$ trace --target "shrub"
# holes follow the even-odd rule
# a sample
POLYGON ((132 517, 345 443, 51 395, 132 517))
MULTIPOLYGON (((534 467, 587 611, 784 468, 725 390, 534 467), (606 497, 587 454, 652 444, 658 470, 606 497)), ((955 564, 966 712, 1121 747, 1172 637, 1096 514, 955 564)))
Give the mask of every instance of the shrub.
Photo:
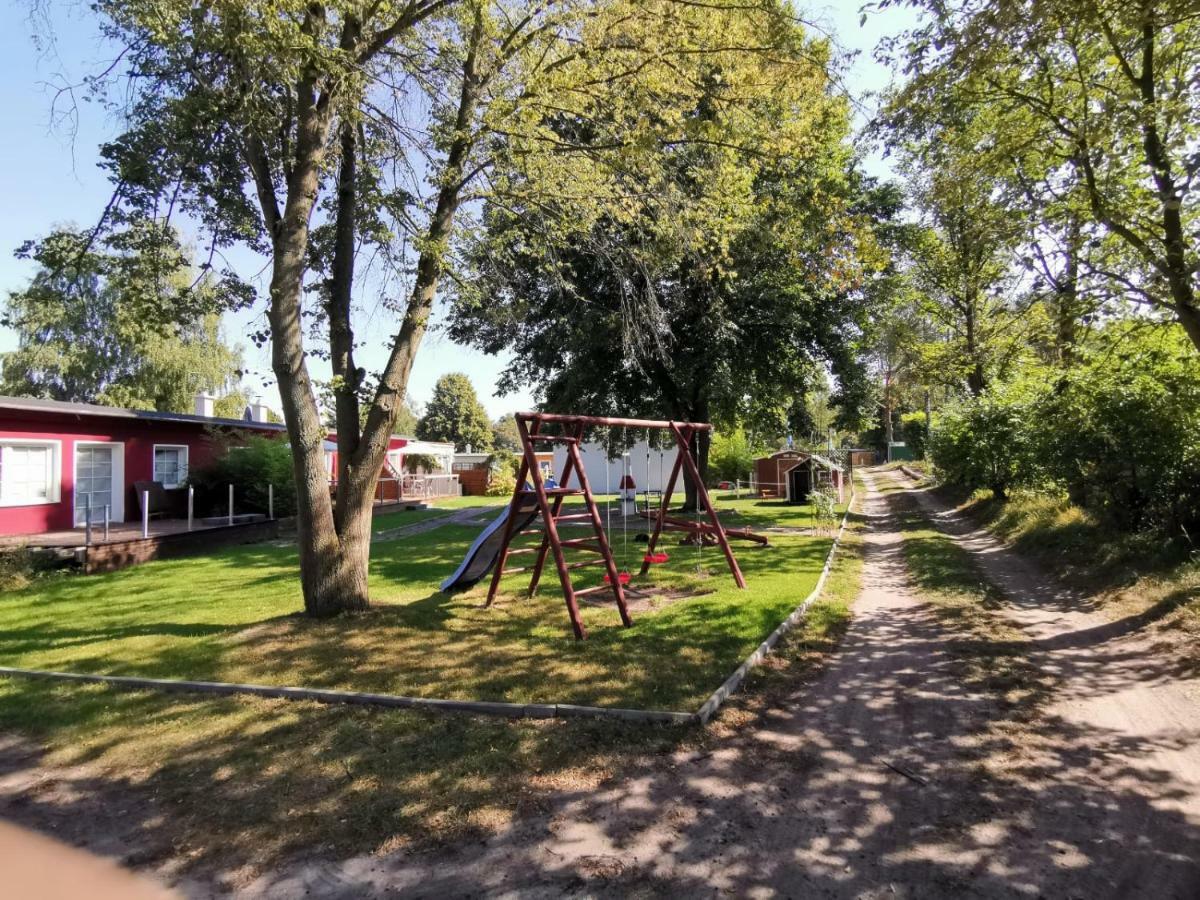
POLYGON ((810 494, 812 504, 818 527, 831 529, 836 526, 837 518, 837 494, 832 485, 822 485, 810 494))
POLYGON ((489 477, 486 496, 511 496, 516 486, 516 476, 519 469, 521 458, 518 454, 505 450, 495 450, 488 459, 489 477))
POLYGON ((740 427, 728 433, 722 432, 714 433, 710 445, 708 461, 710 479, 721 481, 750 480, 755 456, 745 433, 740 427))
POLYGON ((1200 528, 1200 362, 1180 329, 1152 329, 1113 325, 1101 334, 1082 362, 1044 392, 1036 410, 1036 439, 1049 476, 1066 489, 1072 501, 1124 530, 1158 527, 1177 537, 1200 528))
POLYGON ((231 446, 207 466, 191 472, 189 481, 196 489, 197 508, 205 514, 225 514, 228 485, 233 483, 235 495, 235 511, 268 513, 268 485, 274 485, 274 511, 277 516, 290 516, 296 513, 296 497, 291 449, 284 441, 255 437, 242 446, 231 446))
POLYGON ((1194 349, 1180 328, 1130 322, 1114 324, 1094 334, 1071 369, 1031 371, 1023 381, 1009 384, 944 416, 932 439, 931 454, 941 480, 969 488, 989 487, 1002 502, 1012 486, 1025 485, 1054 493, 1065 491, 1071 501, 1107 527, 1125 531, 1158 531, 1190 543, 1200 528, 1200 367, 1194 349))
POLYGON ((1028 405, 1022 400, 993 393, 972 401, 944 417, 930 444, 931 457, 942 481, 970 488, 988 487, 1000 501, 1006 499, 1009 489, 1017 484, 1033 480, 1036 476, 1036 461, 1033 454, 1028 405))

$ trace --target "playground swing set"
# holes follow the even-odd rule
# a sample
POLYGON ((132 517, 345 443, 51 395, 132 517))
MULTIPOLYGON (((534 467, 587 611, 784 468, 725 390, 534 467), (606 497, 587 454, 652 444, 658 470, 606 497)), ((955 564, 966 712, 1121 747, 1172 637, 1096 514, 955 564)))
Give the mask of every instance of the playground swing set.
MULTIPOLYGON (((725 528, 719 519, 691 452, 692 439, 700 432, 712 430, 711 424, 538 413, 517 413, 515 419, 523 449, 511 505, 495 524, 499 537, 486 603, 491 606, 504 576, 532 571, 528 592, 531 597, 537 590, 548 556, 553 559, 576 640, 587 637, 577 602, 586 595, 611 592, 624 626, 632 625, 627 603, 631 573, 619 570, 610 545, 611 510, 605 507, 609 528, 605 528, 588 479, 581 448, 585 431, 594 427, 670 431, 678 450, 656 511, 651 511, 648 491, 644 510, 637 510, 636 492, 631 499, 637 516, 654 522, 638 575, 645 576, 653 565, 667 562, 667 554, 656 549, 664 530, 688 532, 696 543, 698 555, 707 541, 718 545, 738 588, 746 588, 745 580, 729 543, 731 537, 767 544, 767 538, 746 530, 725 528), (697 514, 695 522, 667 514, 668 507, 681 471, 685 472, 696 488, 697 514), (536 450, 548 446, 563 445, 567 458, 557 481, 548 483, 539 469, 536 450), (572 571, 591 566, 604 566, 603 584, 577 589, 572 581, 572 571), (563 539, 558 525, 570 522, 590 524, 593 534, 589 537, 563 539), (540 534, 542 539, 537 547, 511 547, 514 537, 540 534), (510 556, 535 555, 532 565, 505 568, 510 556), (569 496, 582 496, 584 512, 564 511, 564 503, 569 496), (591 553, 592 558, 567 562, 566 551, 591 553)), ((466 574, 476 550, 475 546, 460 570, 443 585, 443 589, 474 583, 466 574)), ((629 454, 622 454, 621 500, 632 487, 629 454)), ((477 565, 475 580, 487 570, 477 565)), ((492 533, 491 528, 479 537, 481 542, 492 533)), ((623 539, 627 542, 627 526, 623 525, 623 539)))

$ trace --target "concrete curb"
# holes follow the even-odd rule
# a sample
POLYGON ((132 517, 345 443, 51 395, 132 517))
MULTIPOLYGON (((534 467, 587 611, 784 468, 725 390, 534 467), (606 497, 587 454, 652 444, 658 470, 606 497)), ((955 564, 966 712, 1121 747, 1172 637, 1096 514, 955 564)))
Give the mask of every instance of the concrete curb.
POLYGON ((0 667, 0 677, 105 685, 117 689, 162 691, 223 696, 244 695, 276 699, 461 713, 520 719, 576 718, 601 719, 648 724, 686 725, 707 723, 728 697, 738 690, 749 673, 805 615, 822 590, 844 532, 855 496, 852 479, 850 501, 814 589, 694 713, 663 710, 648 710, 563 704, 524 704, 489 701, 474 701, 428 698, 327 689, 86 674, 6 667, 0 667))
POLYGON ((792 630, 805 616, 813 602, 820 596, 842 538, 856 495, 852 478, 851 483, 851 498, 817 582, 812 591, 746 659, 704 703, 695 714, 699 724, 706 724, 729 697, 739 689, 751 670, 763 660, 774 648, 782 637, 792 630))
POLYGON ((113 676, 0 667, 0 676, 75 683, 98 684, 120 689, 192 693, 222 696, 244 695, 293 701, 310 701, 329 704, 345 704, 474 714, 510 718, 577 718, 610 719, 645 723, 686 724, 697 721, 695 714, 682 712, 583 706, 564 704, 532 704, 411 697, 399 695, 281 686, 146 678, 131 676, 113 676))

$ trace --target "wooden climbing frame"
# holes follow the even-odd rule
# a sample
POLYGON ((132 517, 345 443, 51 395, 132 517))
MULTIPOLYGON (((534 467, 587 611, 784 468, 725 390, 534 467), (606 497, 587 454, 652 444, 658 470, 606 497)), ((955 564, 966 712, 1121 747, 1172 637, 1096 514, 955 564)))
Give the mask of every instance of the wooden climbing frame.
MULTIPOLYGON (((673 434, 678 450, 657 514, 642 514, 656 522, 645 557, 651 557, 664 529, 691 531, 698 542, 710 537, 720 546, 738 588, 745 588, 745 581, 691 453, 691 441, 698 432, 712 430, 711 424, 520 412, 515 416, 522 447, 522 458, 486 602, 492 604, 503 576, 532 571, 528 594, 535 594, 548 556, 553 556, 576 639, 587 637, 579 612, 578 599, 586 595, 611 590, 624 625, 631 626, 624 587, 588 480, 580 449, 586 428, 609 427, 666 430, 673 434), (667 516, 666 511, 680 472, 685 469, 696 487, 697 500, 706 514, 707 522, 692 522, 667 516), (566 461, 555 488, 546 488, 536 457, 536 449, 561 444, 566 450, 566 461), (570 572, 589 566, 604 566, 607 578, 603 584, 576 590, 570 572), (592 537, 563 540, 557 524, 568 520, 591 524, 592 537), (510 549, 514 536, 540 533, 543 537, 538 547, 510 549), (562 514, 563 503, 568 496, 583 496, 585 512, 562 514), (535 553, 534 565, 506 569, 509 556, 535 553), (542 528, 517 528, 536 510, 542 528), (594 558, 567 562, 567 550, 591 553, 594 558), (542 431, 548 425, 557 427, 555 432, 542 431), (527 480, 532 486, 532 491, 526 489, 527 480), (570 487, 574 479, 579 487, 570 487)), ((735 536, 766 542, 759 536, 738 532, 735 536)), ((644 561, 640 574, 645 575, 651 563, 644 561)))

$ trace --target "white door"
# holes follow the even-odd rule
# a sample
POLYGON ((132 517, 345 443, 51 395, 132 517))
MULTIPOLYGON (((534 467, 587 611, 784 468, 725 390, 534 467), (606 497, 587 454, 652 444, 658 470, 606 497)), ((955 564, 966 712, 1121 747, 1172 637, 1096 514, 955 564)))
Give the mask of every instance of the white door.
POLYGON ((123 521, 123 446, 111 443, 95 444, 77 443, 75 454, 74 505, 74 519, 76 527, 85 525, 87 509, 91 508, 93 525, 104 521, 104 507, 109 506, 111 521, 123 521))

